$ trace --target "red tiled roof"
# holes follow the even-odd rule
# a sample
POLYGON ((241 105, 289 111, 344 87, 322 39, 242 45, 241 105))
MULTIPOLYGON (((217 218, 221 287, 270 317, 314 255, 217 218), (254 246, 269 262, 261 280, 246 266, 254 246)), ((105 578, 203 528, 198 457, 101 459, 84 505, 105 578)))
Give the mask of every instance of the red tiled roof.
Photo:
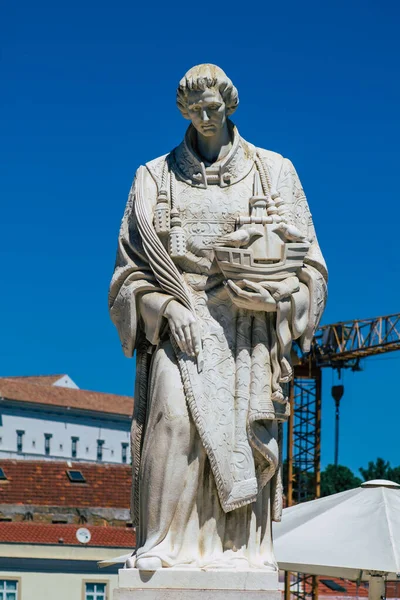
POLYGON ((70 468, 66 462, 58 461, 0 460, 0 467, 4 470, 7 480, 0 482, 0 504, 26 504, 44 506, 50 506, 112 508, 129 508, 130 502, 131 476, 131 465, 117 465, 76 462, 70 468), (65 472, 70 469, 81 471, 87 483, 72 483, 65 472))
MULTIPOLYGON (((362 581, 358 587, 356 582, 345 579, 335 578, 327 576, 320 576, 318 579, 318 597, 341 598, 351 597, 360 598, 368 597, 368 584, 362 581), (346 591, 336 591, 331 589, 322 582, 327 581, 333 582, 341 586, 346 591)), ((386 583, 386 598, 400 598, 400 582, 394 581, 390 581, 386 583)), ((311 586, 306 583, 306 591, 311 598, 311 586)))
POLYGON ((21 378, 0 378, 0 396, 10 400, 21 401, 38 404, 49 405, 73 409, 87 410, 111 414, 116 414, 131 417, 133 412, 133 406, 134 402, 133 397, 117 395, 63 387, 33 383, 21 378))
POLYGON ((89 543, 85 544, 81 544, 76 537, 76 532, 81 526, 69 524, 64 525, 56 524, 26 523, 24 522, 2 522, 0 525, 0 543, 62 545, 89 546, 105 547, 134 548, 136 542, 134 529, 130 528, 121 527, 84 526, 91 532, 91 539, 89 543))
POLYGON ((57 374, 55 375, 49 375, 27 376, 16 376, 4 377, 0 378, 0 381, 4 379, 17 381, 16 380, 20 381, 24 383, 31 383, 40 385, 51 386, 57 381, 61 378, 67 374, 57 374))
POLYGON ((398 581, 390 581, 386 583, 386 598, 400 598, 400 582, 398 581))

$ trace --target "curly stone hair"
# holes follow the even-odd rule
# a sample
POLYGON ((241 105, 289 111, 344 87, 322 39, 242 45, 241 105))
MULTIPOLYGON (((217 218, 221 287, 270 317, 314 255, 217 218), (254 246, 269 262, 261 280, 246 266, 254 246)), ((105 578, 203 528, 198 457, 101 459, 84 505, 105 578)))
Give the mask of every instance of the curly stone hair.
POLYGON ((215 65, 211 64, 200 64, 191 68, 180 81, 177 91, 177 105, 183 117, 190 120, 187 108, 187 101, 188 93, 193 90, 205 91, 205 89, 212 88, 218 89, 226 106, 226 113, 228 116, 234 113, 239 103, 238 91, 222 69, 215 65))

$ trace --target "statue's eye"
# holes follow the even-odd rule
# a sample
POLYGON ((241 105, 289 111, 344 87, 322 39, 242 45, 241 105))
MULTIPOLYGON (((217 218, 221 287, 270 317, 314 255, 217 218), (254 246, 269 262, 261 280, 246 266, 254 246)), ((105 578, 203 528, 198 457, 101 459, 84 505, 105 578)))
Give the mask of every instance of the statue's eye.
POLYGON ((199 105, 195 105, 194 107, 193 105, 191 110, 196 112, 200 111, 200 107, 199 105))
POLYGON ((211 110, 217 110, 218 108, 218 106, 216 105, 210 105, 209 108, 211 110))

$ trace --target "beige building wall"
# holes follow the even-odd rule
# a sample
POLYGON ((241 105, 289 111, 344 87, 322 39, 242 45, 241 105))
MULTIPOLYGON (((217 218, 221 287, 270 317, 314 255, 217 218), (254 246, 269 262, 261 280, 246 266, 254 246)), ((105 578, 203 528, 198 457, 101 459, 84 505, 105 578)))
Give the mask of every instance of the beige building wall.
POLYGON ((84 583, 86 582, 107 583, 107 588, 106 600, 112 600, 114 588, 118 586, 118 576, 113 574, 108 574, 105 576, 100 572, 98 576, 93 574, 42 573, 20 572, 0 571, 0 579, 17 579, 19 591, 18 600, 84 600, 85 596, 84 592, 85 588, 84 583))
POLYGON ((101 561, 125 555, 130 554, 129 548, 109 548, 88 546, 80 545, 81 546, 58 545, 20 544, 16 543, 8 544, 0 544, 0 557, 9 558, 27 558, 61 560, 78 560, 101 561))
MULTIPOLYGON (((102 568, 95 573, 41 573, 6 570, 0 570, 0 580, 18 580, 18 600, 85 600, 85 582, 106 583, 106 600, 112 600, 114 588, 118 586, 118 575, 107 573, 102 568)), ((113 558, 127 553, 127 549, 83 547, 17 544, 0 544, 0 557, 20 559, 23 569, 24 559, 67 560, 93 560, 98 561, 113 558)))

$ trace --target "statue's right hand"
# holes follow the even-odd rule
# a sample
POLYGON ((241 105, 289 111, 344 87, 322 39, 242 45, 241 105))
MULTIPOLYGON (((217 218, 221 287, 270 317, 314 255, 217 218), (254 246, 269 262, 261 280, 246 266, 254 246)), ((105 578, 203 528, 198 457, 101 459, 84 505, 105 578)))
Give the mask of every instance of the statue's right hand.
POLYGON ((181 351, 186 353, 190 356, 199 356, 201 349, 201 343, 197 321, 191 312, 176 300, 171 300, 168 304, 164 312, 164 316, 168 319, 170 329, 181 351))

